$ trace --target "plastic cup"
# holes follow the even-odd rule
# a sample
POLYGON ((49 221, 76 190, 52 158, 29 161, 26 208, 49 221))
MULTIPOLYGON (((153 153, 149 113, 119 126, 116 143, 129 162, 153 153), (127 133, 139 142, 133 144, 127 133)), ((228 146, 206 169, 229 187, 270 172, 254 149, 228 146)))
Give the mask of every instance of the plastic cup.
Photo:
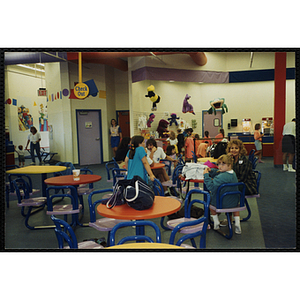
POLYGON ((75 181, 79 181, 80 179, 80 170, 76 169, 74 170, 73 171, 73 180, 75 181))

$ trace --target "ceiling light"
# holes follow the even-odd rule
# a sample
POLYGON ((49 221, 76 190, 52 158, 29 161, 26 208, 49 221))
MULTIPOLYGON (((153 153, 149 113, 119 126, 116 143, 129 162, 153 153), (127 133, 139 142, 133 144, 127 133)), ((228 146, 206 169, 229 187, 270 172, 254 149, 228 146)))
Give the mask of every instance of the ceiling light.
POLYGON ((17 66, 29 69, 36 71, 43 72, 45 72, 45 70, 35 68, 25 65, 21 64, 17 64, 17 66))

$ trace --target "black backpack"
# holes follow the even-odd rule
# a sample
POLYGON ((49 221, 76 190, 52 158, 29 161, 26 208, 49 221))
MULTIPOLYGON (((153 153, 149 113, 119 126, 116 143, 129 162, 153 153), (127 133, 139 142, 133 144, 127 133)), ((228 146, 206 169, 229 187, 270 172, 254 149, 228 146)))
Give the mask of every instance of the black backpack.
POLYGON ((213 156, 215 159, 219 157, 224 154, 226 154, 227 142, 219 142, 216 146, 214 150, 213 156))

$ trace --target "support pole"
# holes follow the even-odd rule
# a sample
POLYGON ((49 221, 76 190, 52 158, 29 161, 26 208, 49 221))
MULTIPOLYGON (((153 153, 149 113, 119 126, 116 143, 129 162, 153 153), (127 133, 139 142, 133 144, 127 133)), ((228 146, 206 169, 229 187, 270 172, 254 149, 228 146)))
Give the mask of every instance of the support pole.
POLYGON ((286 108, 286 52, 275 52, 275 61, 274 84, 274 146, 273 150, 274 156, 274 166, 282 166, 282 152, 281 147, 282 133, 285 122, 286 108))

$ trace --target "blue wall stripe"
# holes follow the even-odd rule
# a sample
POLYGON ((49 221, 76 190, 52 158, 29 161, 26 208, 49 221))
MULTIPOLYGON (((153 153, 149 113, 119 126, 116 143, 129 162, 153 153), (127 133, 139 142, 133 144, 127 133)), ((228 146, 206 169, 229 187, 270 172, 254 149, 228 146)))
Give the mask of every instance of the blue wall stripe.
MULTIPOLYGON (((266 69, 268 70, 243 71, 229 72, 229 83, 239 82, 243 82, 264 81, 273 81, 274 79, 274 69, 266 69)), ((287 68, 286 71, 286 79, 295 79, 295 68, 287 68)))

